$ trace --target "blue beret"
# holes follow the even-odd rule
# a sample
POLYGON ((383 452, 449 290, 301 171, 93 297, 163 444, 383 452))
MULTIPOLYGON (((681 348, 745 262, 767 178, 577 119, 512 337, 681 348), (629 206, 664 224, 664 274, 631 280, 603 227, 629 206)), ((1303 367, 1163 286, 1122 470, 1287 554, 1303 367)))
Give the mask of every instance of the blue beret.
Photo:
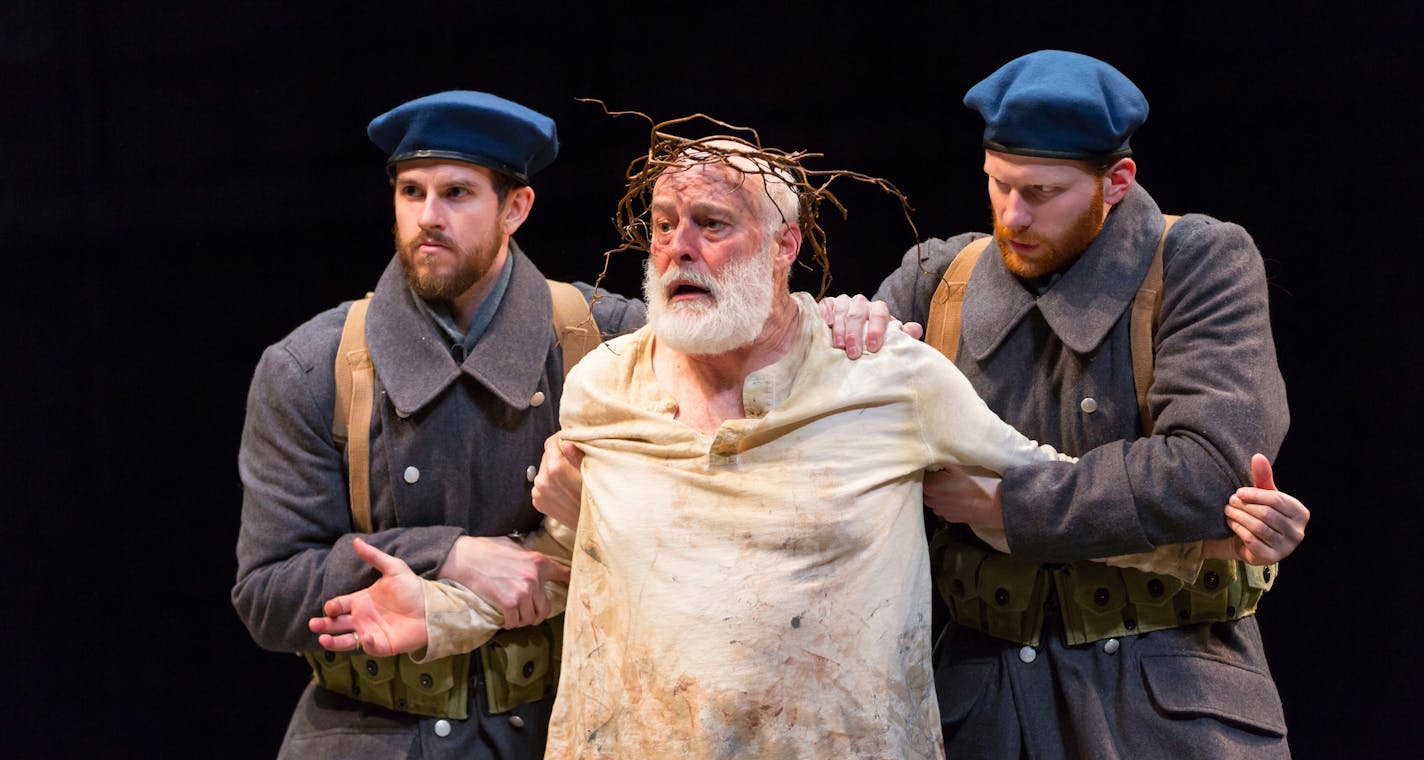
POLYGON ((1131 155, 1130 137, 1146 120, 1149 106, 1143 94, 1125 75, 1101 60, 1071 52, 1042 50, 1014 59, 971 88, 964 98, 965 105, 979 112, 986 122, 983 140, 984 147, 993 151, 1038 157, 1076 159, 1113 159, 1131 155))
POLYGON ((447 91, 409 101, 372 120, 367 131, 371 140, 389 155, 388 168, 401 161, 424 158, 444 158, 475 164, 499 171, 527 184, 529 177, 552 162, 557 155, 558 145, 555 123, 548 117, 516 103, 486 93, 471 91, 447 91))

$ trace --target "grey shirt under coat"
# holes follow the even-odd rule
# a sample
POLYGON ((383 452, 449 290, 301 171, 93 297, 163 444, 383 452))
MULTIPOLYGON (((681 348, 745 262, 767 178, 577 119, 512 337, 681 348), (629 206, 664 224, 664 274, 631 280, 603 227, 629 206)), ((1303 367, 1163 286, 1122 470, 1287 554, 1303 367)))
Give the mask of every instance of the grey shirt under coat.
MULTIPOLYGON (((1249 459, 1257 451, 1274 460, 1289 423, 1286 395, 1270 327, 1264 267, 1253 241, 1242 227, 1198 214, 1185 215, 1168 234, 1165 251, 1161 322, 1154 336, 1155 375, 1148 397, 1156 422, 1153 436, 1141 438, 1132 372, 1127 312, 1149 266, 1163 226, 1160 209, 1139 184, 1108 215, 1101 232, 1080 258, 1038 297, 1007 269, 992 242, 971 275, 963 308, 963 329, 956 363, 991 408, 1026 435, 1080 458, 1078 464, 1050 463, 1017 468, 1005 474, 1001 492, 1006 533, 1012 553, 1028 560, 1067 561, 1146 551, 1156 546, 1227 535, 1222 509, 1235 488, 1250 483, 1249 459), (1082 405, 1090 397, 1097 407, 1090 413, 1082 405)), ((931 239, 909 253, 876 293, 899 318, 925 323, 938 280, 958 252, 980 234, 965 234, 947 240, 931 239)))
MULTIPOLYGON (((398 260, 392 259, 378 283, 367 316, 367 339, 375 370, 375 404, 370 427, 371 533, 362 538, 407 562, 417 574, 433 578, 458 536, 500 536, 536 527, 542 517, 532 507, 527 469, 539 463, 545 439, 558 429, 558 404, 563 382, 562 354, 552 326, 552 305, 544 277, 511 240, 512 276, 501 304, 483 336, 460 364, 453 359, 446 337, 416 307, 398 260)), ((239 455, 244 497, 232 602, 257 643, 268 650, 294 652, 320 649, 307 624, 327 599, 369 586, 378 576, 354 552, 347 482, 341 454, 332 438, 335 356, 349 302, 318 315, 264 351, 251 384, 239 455)), ((431 745, 411 756, 440 756, 461 745, 460 733, 476 734, 473 720, 439 743, 430 735, 399 735, 432 722, 364 706, 309 688, 294 716, 284 751, 320 756, 431 745), (296 748, 292 736, 306 730, 307 744, 296 748)), ((595 306, 595 317, 607 335, 634 329, 644 321, 640 305, 609 296, 595 306)))

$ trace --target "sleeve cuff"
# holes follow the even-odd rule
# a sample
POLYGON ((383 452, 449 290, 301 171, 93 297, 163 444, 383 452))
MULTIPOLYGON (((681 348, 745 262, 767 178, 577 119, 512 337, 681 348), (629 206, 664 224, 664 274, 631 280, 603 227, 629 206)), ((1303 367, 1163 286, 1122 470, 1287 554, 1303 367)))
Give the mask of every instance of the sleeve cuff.
POLYGON ((504 621, 500 612, 461 584, 448 580, 434 581, 422 580, 422 588, 425 605, 428 642, 426 648, 410 653, 416 663, 425 663, 448 656, 472 651, 485 643, 499 630, 504 621))
POLYGON ((1110 557, 1097 560, 1110 566, 1132 568, 1148 572, 1172 576, 1188 584, 1194 583, 1199 575, 1205 556, 1203 540, 1186 543, 1162 546, 1150 552, 1110 557))

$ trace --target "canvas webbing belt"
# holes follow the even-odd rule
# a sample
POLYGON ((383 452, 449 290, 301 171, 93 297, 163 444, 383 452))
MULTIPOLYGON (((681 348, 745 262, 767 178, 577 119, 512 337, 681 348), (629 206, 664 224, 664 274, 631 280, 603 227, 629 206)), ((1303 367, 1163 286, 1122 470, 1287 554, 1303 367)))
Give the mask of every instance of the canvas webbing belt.
POLYGON ((1256 567, 1237 560, 1205 560, 1196 581, 1190 585, 1175 577, 1087 561, 1052 566, 1026 562, 975 543, 959 540, 949 528, 940 531, 931 543, 931 566, 938 590, 956 624, 999 638, 1032 646, 1039 645, 1046 616, 1053 613, 1046 603, 1051 589, 1056 589, 1057 608, 1066 643, 1072 645, 1200 623, 1234 620, 1254 613, 1261 597, 1278 578, 1277 566, 1256 567))

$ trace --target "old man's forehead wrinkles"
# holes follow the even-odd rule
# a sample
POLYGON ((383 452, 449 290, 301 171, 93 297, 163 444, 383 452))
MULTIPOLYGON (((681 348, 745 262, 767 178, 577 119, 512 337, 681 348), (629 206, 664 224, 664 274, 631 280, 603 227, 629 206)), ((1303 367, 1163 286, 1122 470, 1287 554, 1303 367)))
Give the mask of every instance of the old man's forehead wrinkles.
POLYGON ((655 201, 650 207, 653 212, 674 213, 680 208, 685 207, 692 213, 747 213, 755 210, 752 201, 743 194, 738 194, 726 191, 718 191, 714 193, 706 193, 692 192, 688 193, 672 191, 655 197, 655 201))
POLYGON ((697 163, 684 166, 678 165, 667 167, 657 179, 656 186, 685 187, 696 184, 720 186, 727 189, 739 188, 747 184, 747 174, 720 163, 697 163))
POLYGON ((655 186, 653 195, 654 199, 653 206, 657 205, 660 199, 665 199, 669 202, 675 197, 695 196, 700 199, 718 199, 726 203, 740 207, 747 207, 750 202, 748 191, 752 188, 749 184, 739 180, 741 174, 737 172, 732 173, 691 171, 693 172, 669 172, 659 179, 655 186))

